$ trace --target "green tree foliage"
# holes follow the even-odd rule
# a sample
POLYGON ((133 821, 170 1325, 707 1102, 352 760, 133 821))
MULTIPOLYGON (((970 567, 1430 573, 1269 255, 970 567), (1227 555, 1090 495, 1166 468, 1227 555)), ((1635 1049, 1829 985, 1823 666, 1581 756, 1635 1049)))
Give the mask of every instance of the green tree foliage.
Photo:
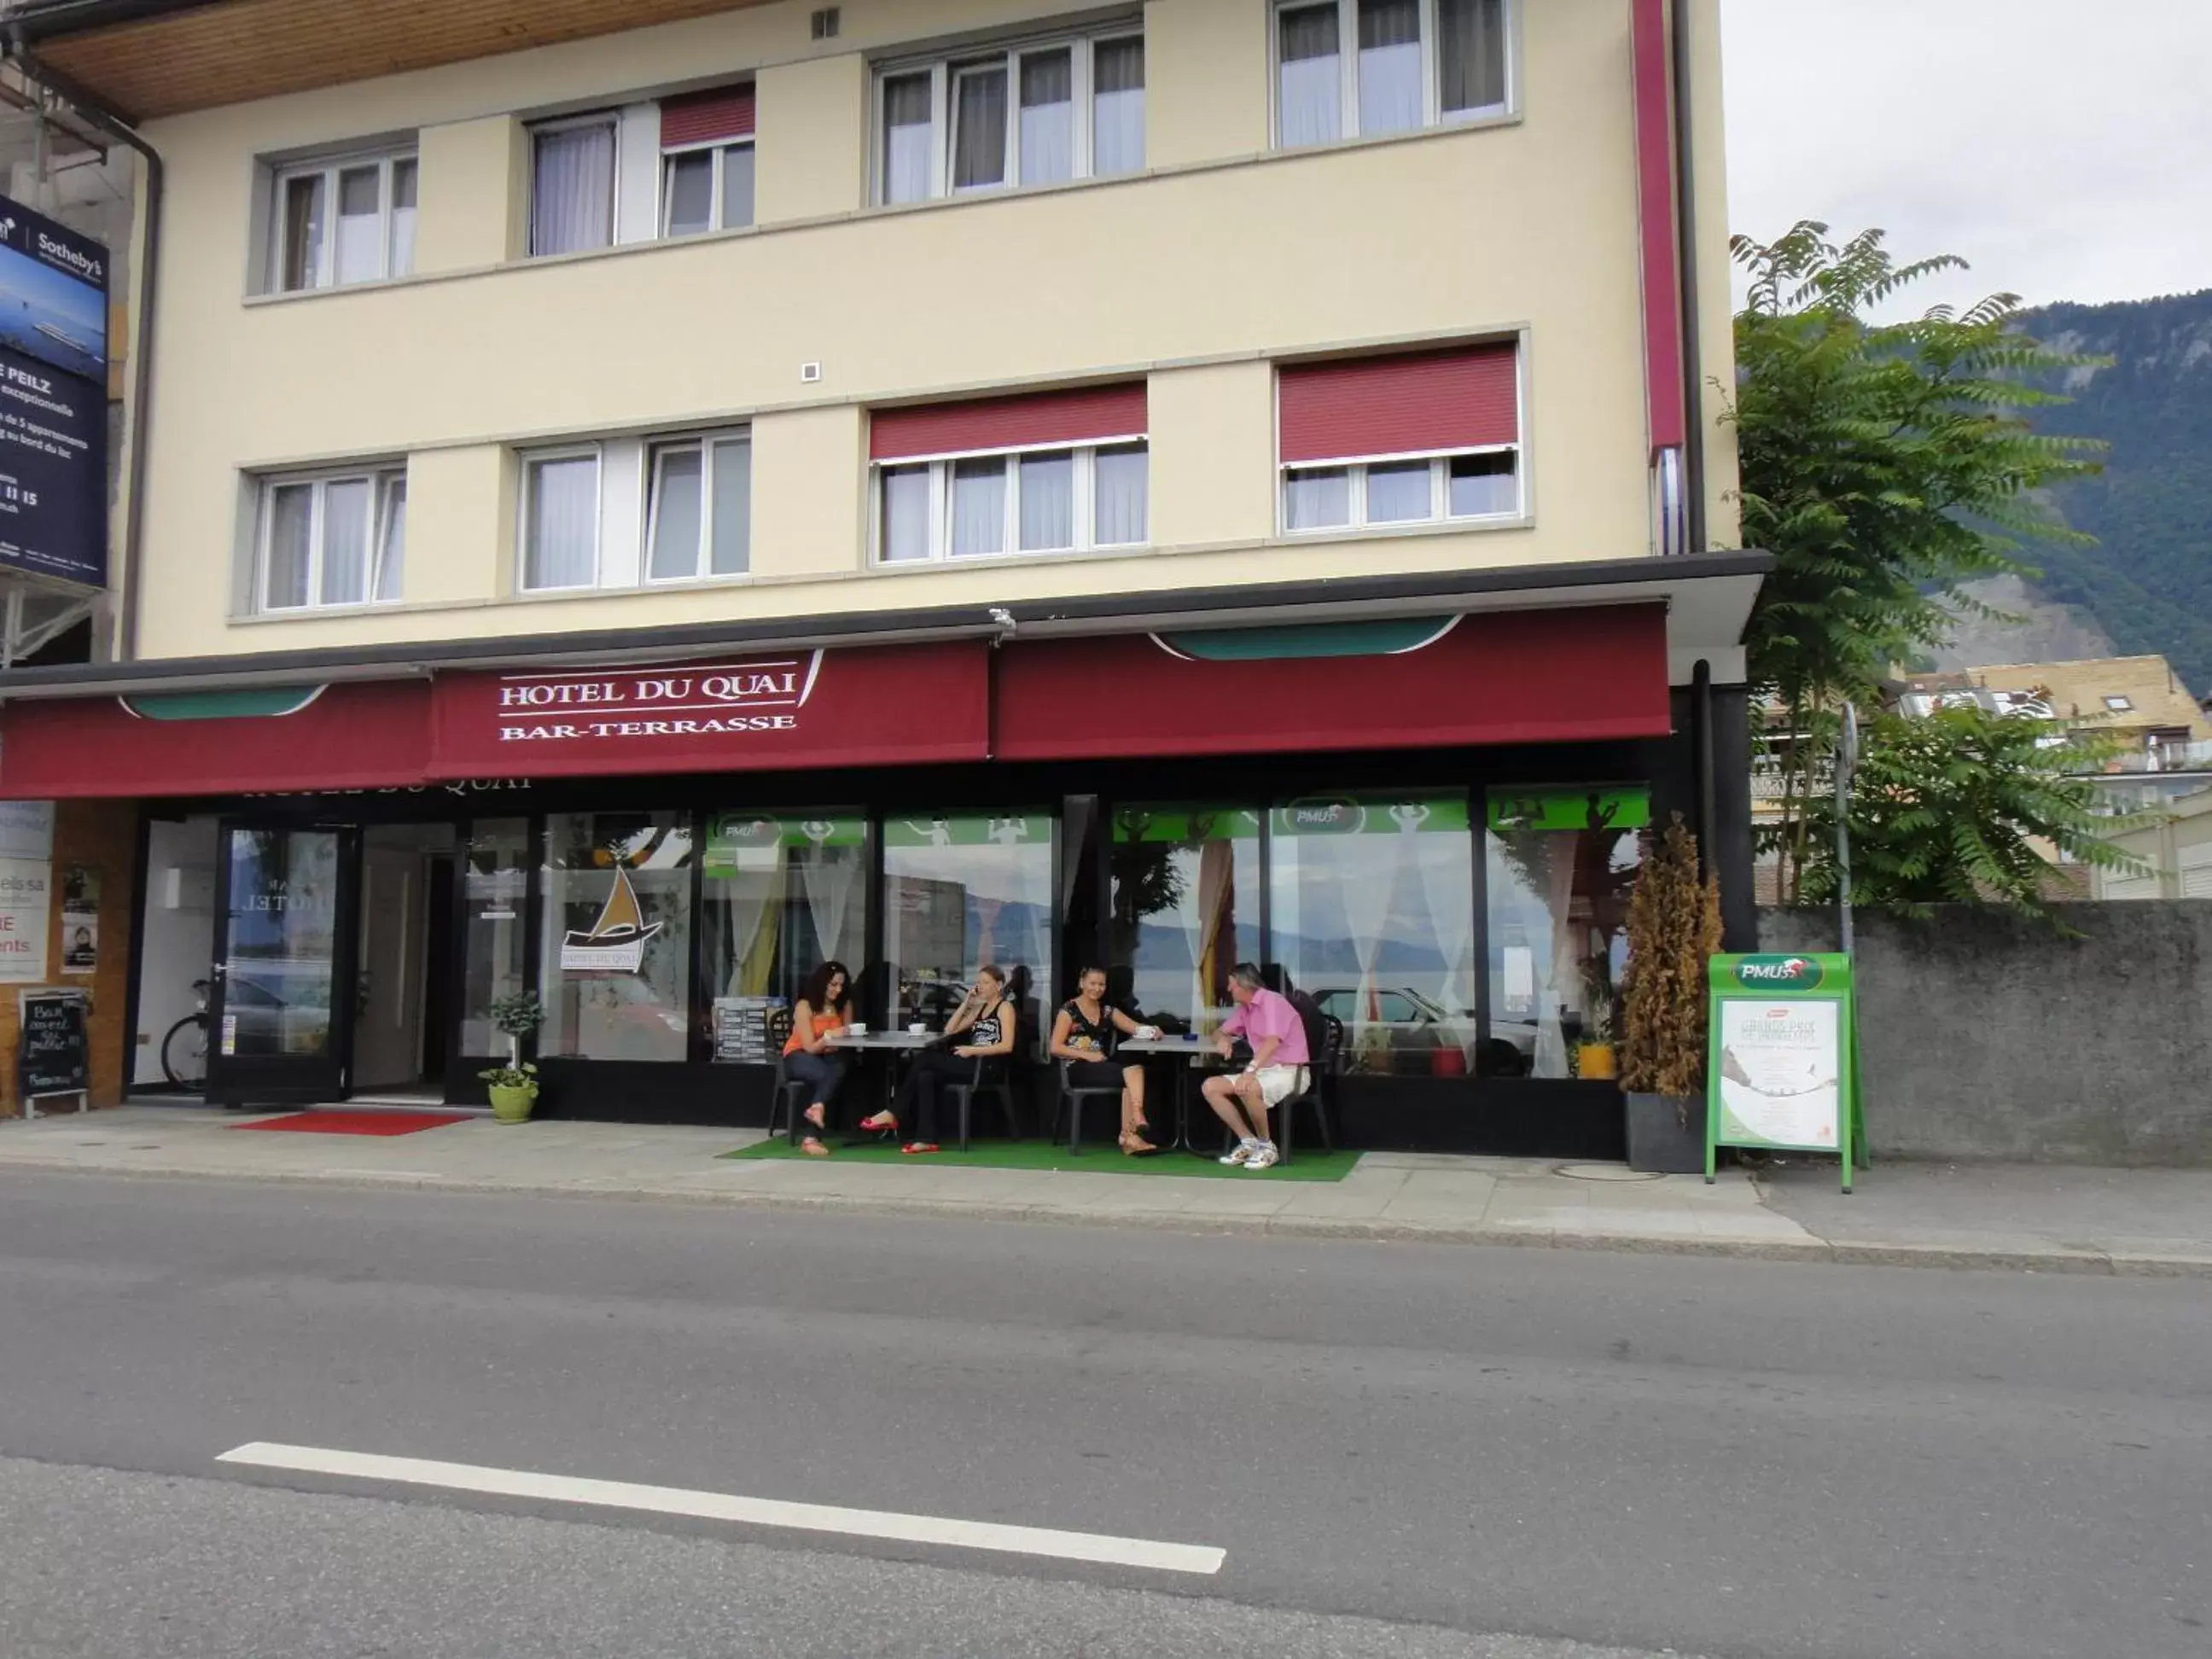
MULTIPOLYGON (((2052 863, 2037 840, 2087 866, 2132 870, 2138 863, 2103 837, 2140 822, 2100 814, 2102 798, 2094 777, 2112 747, 2096 734, 2024 714, 1997 714, 1971 706, 1937 711, 1923 718, 1885 714, 1868 723, 1848 807, 1853 901, 1901 916, 1924 919, 1939 902, 1998 903, 2060 926, 2046 896, 2052 863)), ((1806 802, 1803 817, 1809 844, 1800 896, 1808 902, 1834 902, 1838 891, 1835 801, 1832 792, 1806 802)))
POLYGON ((1747 304, 1736 319, 1738 380, 1729 416, 1739 430, 1744 544, 1770 550, 1777 559, 1746 636, 1753 692, 1774 696, 1786 714, 1780 762, 1785 802, 1779 830, 1785 898, 1802 897, 1808 801, 1832 751, 1843 703, 1872 702, 1889 667, 1942 641, 1954 614, 1974 606, 1960 586, 1975 578, 2022 569, 2013 556, 2023 534, 2062 544, 2070 534, 2039 492, 2094 471, 2095 442, 2032 430, 2027 413, 2063 399, 2028 380, 2089 363, 2045 348, 2017 329, 2018 296, 1998 293, 1962 313, 1941 306, 1905 321, 1879 323, 1870 317, 1918 278, 1964 263, 1948 255, 1899 265, 1875 228, 1837 246, 1822 223, 1806 220, 1771 245, 1737 236, 1732 253, 1751 278, 1747 304))

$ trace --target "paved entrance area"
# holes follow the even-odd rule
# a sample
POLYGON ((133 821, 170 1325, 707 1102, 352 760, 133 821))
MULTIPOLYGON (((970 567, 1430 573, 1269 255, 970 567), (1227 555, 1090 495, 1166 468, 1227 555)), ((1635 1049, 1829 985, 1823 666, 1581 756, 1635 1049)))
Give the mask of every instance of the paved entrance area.
POLYGON ((0 1122, 0 1167, 594 1196, 1306 1236, 1470 1242, 1930 1265, 2212 1276, 2212 1171, 2102 1171, 1885 1166, 1866 1173, 1852 1198, 1835 1194, 1833 1170, 1729 1171, 1711 1188, 1697 1176, 1642 1177, 1616 1164, 1371 1152, 1337 1183, 1127 1176, 1062 1170, 952 1169, 924 1160, 890 1166, 846 1160, 731 1160, 720 1155, 762 1138, 757 1131, 550 1121, 506 1127, 483 1117, 395 1138, 232 1133, 253 1115, 190 1108, 132 1106, 90 1115, 0 1122))

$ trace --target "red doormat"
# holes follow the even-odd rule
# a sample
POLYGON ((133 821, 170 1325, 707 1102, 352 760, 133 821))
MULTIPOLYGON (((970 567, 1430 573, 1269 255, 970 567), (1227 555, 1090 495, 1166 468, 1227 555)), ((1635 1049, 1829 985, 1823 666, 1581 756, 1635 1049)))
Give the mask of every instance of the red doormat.
POLYGON ((471 1120, 474 1115, 459 1113, 349 1111, 315 1110, 254 1122, 227 1126, 240 1130, 264 1130, 386 1137, 403 1135, 471 1120))

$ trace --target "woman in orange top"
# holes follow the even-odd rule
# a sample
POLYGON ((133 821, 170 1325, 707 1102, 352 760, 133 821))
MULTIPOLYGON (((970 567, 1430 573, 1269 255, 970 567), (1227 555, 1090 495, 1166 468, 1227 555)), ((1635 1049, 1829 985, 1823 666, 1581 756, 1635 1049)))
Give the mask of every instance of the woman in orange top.
MULTIPOLYGON (((804 1115, 817 1132, 826 1127, 826 1106, 843 1081, 847 1061, 831 1051, 828 1038, 850 1024, 849 973, 843 963, 831 959, 822 963, 806 979, 793 1012, 792 1033, 782 1052, 786 1075, 812 1085, 813 1100, 804 1115)), ((817 1132, 802 1138, 801 1150, 810 1156, 826 1157, 830 1152, 817 1132)))

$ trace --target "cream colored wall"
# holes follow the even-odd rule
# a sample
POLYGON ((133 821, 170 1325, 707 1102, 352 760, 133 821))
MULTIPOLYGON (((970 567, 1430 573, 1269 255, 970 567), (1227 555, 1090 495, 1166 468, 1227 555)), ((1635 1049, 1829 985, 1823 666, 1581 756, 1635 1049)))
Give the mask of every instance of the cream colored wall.
POLYGON ((1706 477, 1707 544, 1717 549, 1741 545, 1739 485, 1735 430, 1726 420, 1735 383, 1731 261, 1728 251, 1728 205, 1724 114, 1721 94, 1723 55, 1719 0, 1689 0, 1692 76, 1699 94, 1692 100, 1691 143, 1699 240, 1696 265, 1706 477))
POLYGON ((844 38, 819 50, 807 43, 805 5, 781 5, 157 124, 171 184, 141 629, 146 655, 195 654, 950 604, 1297 578, 1636 556, 1649 548, 1627 25, 1624 0, 1545 0, 1525 9, 1524 121, 1243 161, 1267 137, 1264 0, 1150 0, 1147 176, 897 210, 865 210, 867 49, 1051 14, 1047 6, 952 0, 846 3, 844 38), (866 566, 864 408, 885 399, 1088 377, 1151 376, 1154 547, 1137 554, 881 573, 866 566), (1526 331, 1530 524, 1285 543, 1275 538, 1271 357, 1364 344, 1526 331), (750 419, 756 441, 753 580, 671 591, 513 599, 514 446, 537 440, 750 419), (514 265, 526 170, 516 116, 589 106, 757 71, 762 229, 514 265), (394 611, 307 618, 228 619, 240 471, 398 453, 411 457, 406 604, 394 611), (252 302, 240 294, 253 157, 419 125, 424 131, 418 279, 252 302))

